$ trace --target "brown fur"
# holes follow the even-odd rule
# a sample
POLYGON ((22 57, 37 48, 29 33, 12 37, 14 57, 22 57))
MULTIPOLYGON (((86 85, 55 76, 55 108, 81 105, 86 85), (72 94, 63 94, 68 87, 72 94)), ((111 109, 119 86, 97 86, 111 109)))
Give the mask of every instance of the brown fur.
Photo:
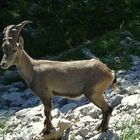
MULTIPOLYGON (((54 95, 58 95, 72 98, 80 96, 84 94, 87 98, 101 109, 103 113, 103 119, 98 129, 102 131, 106 131, 108 126, 109 116, 112 111, 112 109, 105 100, 103 94, 106 89, 112 82, 115 77, 111 70, 104 64, 101 61, 93 59, 89 60, 74 61, 66 62, 55 61, 43 60, 35 60, 30 57, 23 49, 24 43, 21 36, 15 45, 16 46, 12 46, 11 50, 15 49, 16 53, 9 55, 10 59, 4 55, 4 56, 1 62, 1 68, 6 69, 15 64, 17 68, 22 77, 35 94, 40 97, 44 106, 44 113, 46 117, 44 124, 43 134, 49 133, 52 127, 51 120, 51 111, 52 107, 51 105, 51 101, 54 95)), ((4 48, 6 47, 8 46, 4 46, 4 48)))

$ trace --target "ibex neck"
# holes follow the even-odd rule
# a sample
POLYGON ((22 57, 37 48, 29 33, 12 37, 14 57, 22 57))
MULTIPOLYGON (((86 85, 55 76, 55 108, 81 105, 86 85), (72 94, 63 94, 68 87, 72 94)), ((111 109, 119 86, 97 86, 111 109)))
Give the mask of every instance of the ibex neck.
POLYGON ((19 61, 17 65, 17 68, 21 76, 26 82, 28 85, 29 86, 33 78, 33 59, 23 50, 21 57, 20 56, 19 61))

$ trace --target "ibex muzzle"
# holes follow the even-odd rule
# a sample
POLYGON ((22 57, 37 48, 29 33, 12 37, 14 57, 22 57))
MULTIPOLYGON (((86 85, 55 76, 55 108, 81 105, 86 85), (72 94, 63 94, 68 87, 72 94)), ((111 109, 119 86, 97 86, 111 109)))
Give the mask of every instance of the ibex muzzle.
POLYGON ((15 64, 17 68, 22 77, 35 94, 40 97, 44 106, 44 112, 45 116, 44 127, 42 133, 45 134, 49 133, 52 128, 51 117, 51 111, 52 107, 51 103, 52 99, 55 95, 68 97, 73 98, 80 96, 84 94, 88 99, 101 109, 103 114, 103 119, 97 130, 106 131, 108 127, 109 117, 113 109, 106 101, 104 97, 104 92, 113 81, 113 86, 116 81, 114 72, 110 69, 104 64, 100 61, 95 59, 87 60, 76 61, 64 62, 57 61, 41 60, 34 60, 27 54, 23 48, 24 42, 20 34, 22 28, 28 23, 32 23, 29 21, 25 21, 17 25, 12 25, 8 26, 4 29, 4 33, 3 44, 2 46, 4 54, 3 58, 1 62, 1 68, 6 69, 15 64))

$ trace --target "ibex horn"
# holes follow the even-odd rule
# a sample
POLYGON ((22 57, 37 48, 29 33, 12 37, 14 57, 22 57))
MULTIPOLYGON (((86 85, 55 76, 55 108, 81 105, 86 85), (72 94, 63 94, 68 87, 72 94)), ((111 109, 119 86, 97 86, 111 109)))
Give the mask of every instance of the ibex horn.
POLYGON ((17 31, 14 37, 13 36, 14 39, 15 44, 16 43, 19 37, 19 35, 24 26, 29 23, 32 23, 32 21, 27 20, 20 23, 21 24, 16 25, 16 29, 17 31))

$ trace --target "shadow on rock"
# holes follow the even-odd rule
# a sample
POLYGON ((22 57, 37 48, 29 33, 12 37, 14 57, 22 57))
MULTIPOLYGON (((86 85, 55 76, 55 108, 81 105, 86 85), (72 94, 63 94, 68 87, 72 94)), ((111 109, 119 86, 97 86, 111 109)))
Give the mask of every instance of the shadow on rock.
POLYGON ((105 132, 100 135, 97 139, 100 140, 120 140, 120 138, 118 134, 116 133, 111 132, 113 131, 107 131, 109 132, 105 132))

